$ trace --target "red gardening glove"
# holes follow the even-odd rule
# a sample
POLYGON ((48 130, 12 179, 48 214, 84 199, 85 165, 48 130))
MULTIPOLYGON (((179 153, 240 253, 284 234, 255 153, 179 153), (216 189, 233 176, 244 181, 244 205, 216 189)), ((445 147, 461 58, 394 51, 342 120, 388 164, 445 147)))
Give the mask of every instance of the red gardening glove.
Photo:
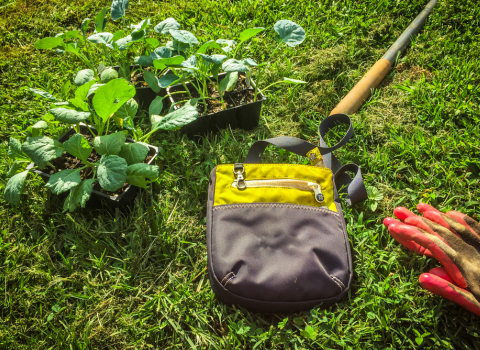
POLYGON ((416 253, 436 258, 442 264, 444 268, 435 268, 419 277, 419 281, 423 288, 459 304, 480 317, 480 224, 468 216, 458 212, 452 211, 445 214, 426 204, 420 202, 417 206, 418 211, 423 213, 423 217, 416 215, 405 208, 399 207, 394 210, 394 215, 404 222, 391 218, 385 218, 384 223, 393 237, 404 246, 416 253))

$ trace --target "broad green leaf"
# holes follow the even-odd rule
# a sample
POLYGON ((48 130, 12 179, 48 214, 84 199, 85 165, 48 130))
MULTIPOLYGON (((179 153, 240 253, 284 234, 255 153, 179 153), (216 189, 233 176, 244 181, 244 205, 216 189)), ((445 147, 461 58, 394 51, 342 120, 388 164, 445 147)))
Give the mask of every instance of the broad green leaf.
POLYGON ((79 37, 79 31, 77 30, 72 30, 74 31, 69 31, 58 36, 64 39, 64 41, 70 39, 75 39, 79 37))
POLYGON ((232 51, 233 47, 236 43, 234 40, 222 39, 218 39, 216 42, 219 44, 223 45, 227 45, 222 47, 222 50, 227 53, 232 51))
POLYGON ((118 78, 118 72, 113 68, 109 67, 102 71, 102 72, 100 75, 101 82, 105 84, 114 79, 118 78))
POLYGON ((125 32, 123 30, 120 30, 116 31, 113 35, 112 40, 111 38, 111 42, 115 42, 124 37, 125 37, 125 32))
POLYGON ((44 129, 48 128, 48 123, 42 120, 39 121, 35 123, 35 124, 30 127, 33 129, 44 129))
POLYGON ((203 60, 209 63, 211 63, 215 65, 219 65, 228 57, 225 55, 221 55, 217 54, 213 55, 209 55, 198 53, 197 53, 203 60))
POLYGON ((125 80, 120 78, 119 79, 115 79, 100 87, 96 90, 93 99, 93 106, 97 114, 101 117, 104 122, 106 122, 110 116, 114 113, 127 101, 135 96, 135 88, 125 80))
POLYGON ((128 7, 129 3, 129 0, 113 0, 111 6, 111 14, 112 20, 116 21, 117 20, 121 18, 125 15, 125 12, 128 7))
POLYGON ((153 62, 152 58, 148 56, 142 55, 143 56, 139 56, 135 57, 134 62, 139 65, 143 67, 153 66, 153 62))
POLYGON ((175 39, 172 40, 174 41, 168 41, 165 46, 173 52, 183 52, 187 51, 190 47, 190 45, 188 44, 183 43, 175 39))
POLYGON ((90 89, 95 83, 95 80, 92 80, 82 85, 76 89, 75 94, 75 98, 81 100, 81 101, 85 100, 90 89))
POLYGON ((158 69, 163 69, 167 67, 176 67, 180 65, 186 59, 182 56, 174 56, 170 58, 165 58, 158 60, 154 60, 154 67, 158 69))
POLYGON ((45 186, 49 189, 55 194, 57 195, 67 191, 81 183, 80 169, 66 169, 55 173, 51 175, 48 181, 45 186))
POLYGON ((76 134, 72 135, 68 140, 63 143, 64 150, 75 157, 83 161, 87 161, 88 158, 92 151, 92 147, 90 145, 88 141, 85 137, 81 135, 76 133, 76 134))
POLYGON ((6 185, 4 193, 4 199, 8 202, 17 207, 20 201, 20 196, 22 192, 26 178, 29 172, 30 171, 26 170, 17 174, 10 178, 6 185))
POLYGON ((78 109, 83 110, 81 111, 87 112, 89 111, 89 107, 87 102, 85 102, 82 100, 77 98, 73 98, 68 100, 69 104, 73 106, 78 109))
POLYGON ((160 87, 165 88, 171 85, 180 79, 177 75, 173 74, 164 74, 166 75, 162 75, 159 79, 158 78, 160 87))
POLYGON ((137 24, 131 24, 130 27, 134 29, 131 34, 132 35, 141 31, 143 31, 147 28, 150 23, 150 20, 147 16, 146 18, 137 24))
POLYGON ((222 71, 223 69, 227 73, 236 71, 237 72, 248 72, 249 68, 241 61, 234 59, 229 59, 222 64, 222 71))
POLYGON ((284 77, 283 80, 284 78, 283 82, 287 83, 298 84, 306 84, 307 82, 299 80, 288 78, 284 77))
POLYGON ((95 31, 98 33, 103 32, 105 28, 107 21, 106 15, 107 9, 105 6, 97 15, 95 18, 95 31))
POLYGON ((36 122, 32 127, 32 128, 37 129, 43 129, 48 128, 48 124, 44 121, 43 120, 36 122))
POLYGON ((132 41, 138 41, 142 39, 146 34, 146 29, 150 23, 150 19, 147 17, 138 24, 137 25, 133 24, 130 26, 134 29, 131 34, 132 37, 132 41))
POLYGON ((28 88, 29 90, 38 95, 46 99, 57 103, 58 99, 49 93, 40 89, 32 88, 28 88))
POLYGON ((127 171, 127 177, 126 182, 139 187, 146 188, 148 184, 146 178, 148 178, 152 181, 159 177, 159 166, 151 165, 143 163, 132 164, 132 165, 128 166, 127 171))
POLYGON ((154 73, 150 71, 144 70, 144 79, 145 81, 148 85, 154 92, 159 93, 160 91, 159 81, 155 74, 154 73))
POLYGON ((64 203, 63 210, 64 212, 68 210, 68 211, 72 212, 79 206, 83 208, 85 207, 86 203, 90 197, 93 190, 93 184, 97 179, 85 179, 81 183, 71 190, 64 203))
POLYGON ((149 115, 157 114, 155 115, 157 115, 161 113, 163 108, 163 97, 157 96, 151 103, 149 107, 149 115))
POLYGON ((184 30, 170 29, 169 32, 172 36, 175 39, 183 43, 187 44, 191 47, 198 44, 198 40, 191 32, 184 30))
POLYGON ((222 65, 220 64, 214 64, 211 69, 212 76, 216 79, 218 80, 218 76, 220 69, 222 65))
POLYGON ((274 24, 274 30, 278 33, 279 37, 278 40, 280 43, 284 43, 289 46, 294 47, 302 43, 305 39, 305 32, 303 28, 295 22, 288 20, 280 20, 274 24))
POLYGON ((138 103, 132 98, 131 98, 114 113, 114 116, 121 119, 124 119, 128 117, 134 118, 137 112, 138 108, 138 103))
POLYGON ((83 122, 89 118, 91 114, 90 112, 86 112, 74 110, 72 109, 59 107, 59 108, 50 109, 49 112, 50 113, 58 120, 65 123, 72 124, 77 124, 81 122, 83 122))
POLYGON ((146 30, 142 30, 138 32, 136 32, 131 34, 131 41, 134 42, 140 41, 146 34, 146 30))
POLYGON ((20 164, 16 161, 15 161, 10 168, 6 175, 6 177, 10 177, 14 175, 18 170, 20 168, 20 164))
POLYGON ((132 42, 133 39, 131 35, 128 35, 116 41, 115 43, 118 47, 120 51, 127 49, 132 42))
POLYGON ((153 48, 160 46, 158 45, 160 44, 158 39, 154 38, 147 38, 146 37, 145 42, 153 48))
POLYGON ((192 122, 197 119, 198 115, 197 106, 197 101, 190 100, 182 107, 170 113, 163 117, 156 115, 151 115, 152 130, 156 130, 160 129, 165 130, 172 130, 177 129, 192 122))
POLYGON ((125 129, 130 130, 135 130, 135 126, 133 122, 133 118, 129 117, 126 118, 122 120, 122 125, 125 129))
POLYGON ((140 163, 144 161, 149 151, 149 149, 145 144, 141 143, 125 143, 122 147, 120 153, 117 155, 125 159, 128 165, 131 165, 136 163, 140 163))
POLYGON ((93 145, 97 153, 101 155, 117 155, 120 151, 124 142, 125 144, 126 136, 125 132, 117 132, 112 134, 100 136, 96 136, 93 141, 93 145))
POLYGON ((90 18, 86 18, 82 21, 81 26, 81 30, 84 38, 86 38, 86 34, 89 22, 90 22, 90 18))
POLYGON ((112 44, 113 34, 108 32, 100 32, 102 33, 97 33, 92 35, 87 38, 89 41, 97 44, 101 44, 105 45, 110 48, 113 48, 112 44))
POLYGON ((128 166, 126 160, 118 156, 114 155, 110 155, 106 156, 102 156, 98 168, 98 178, 100 186, 104 189, 108 191, 115 191, 121 188, 125 184, 127 176, 126 173, 128 166))
POLYGON ((231 88, 235 86, 238 80, 238 72, 229 72, 220 82, 219 87, 221 91, 227 91, 231 90, 231 88))
POLYGON ((66 43, 63 48, 67 52, 75 53, 73 54, 78 55, 80 52, 80 48, 77 44, 76 42, 68 42, 70 43, 66 43))
POLYGON ((245 30, 240 34, 239 38, 242 42, 247 40, 261 32, 266 28, 258 27, 256 28, 250 28, 245 30))
POLYGON ((26 142, 22 144, 22 150, 26 155, 30 157, 35 164, 41 169, 45 168, 47 162, 59 157, 63 154, 63 147, 61 143, 48 137, 44 136, 38 136, 36 137, 28 137, 26 142))
POLYGON ((167 18, 167 19, 159 23, 154 27, 154 31, 158 34, 169 34, 170 29, 174 29, 175 30, 180 28, 180 24, 173 18, 167 18))
POLYGON ((256 61, 250 58, 248 58, 243 60, 243 63, 248 66, 256 66, 258 65, 256 61))
POLYGON ((44 120, 48 123, 58 124, 60 122, 58 121, 57 121, 53 115, 49 113, 45 114, 42 118, 44 120))
POLYGON ((172 57, 172 51, 166 47, 158 47, 150 54, 150 58, 154 60, 158 60, 164 58, 168 58, 172 57))
POLYGON ((196 68, 197 66, 197 59, 195 55, 191 55, 189 58, 182 62, 180 66, 186 68, 196 68))
POLYGON ((206 42, 197 50, 198 55, 199 54, 205 54, 209 48, 212 48, 221 49, 223 48, 214 41, 215 40, 211 40, 206 42))
POLYGON ((74 81, 75 85, 80 86, 84 85, 85 84, 94 79, 94 74, 93 70, 89 69, 85 69, 80 71, 76 74, 74 81))
POLYGON ((12 159, 27 159, 27 157, 22 150, 22 146, 21 142, 14 138, 10 137, 9 142, 9 147, 8 151, 7 156, 12 159))
POLYGON ((100 84, 94 83, 90 88, 88 91, 87 96, 88 97, 92 94, 96 92, 97 89, 105 85, 106 84, 100 84))
POLYGON ((40 49, 49 49, 54 48, 58 46, 62 46, 63 44, 63 39, 60 37, 48 37, 39 40, 34 44, 35 48, 40 49))

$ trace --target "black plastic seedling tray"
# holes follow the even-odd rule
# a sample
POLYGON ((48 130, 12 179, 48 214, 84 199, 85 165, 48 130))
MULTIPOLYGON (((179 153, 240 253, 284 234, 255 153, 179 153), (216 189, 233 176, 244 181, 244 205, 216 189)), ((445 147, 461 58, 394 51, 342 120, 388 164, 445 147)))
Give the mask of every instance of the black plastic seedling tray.
MULTIPOLYGON (((180 129, 190 138, 195 138, 203 136, 229 127, 234 128, 239 128, 244 130, 248 130, 252 129, 258 125, 263 101, 267 100, 259 90, 257 96, 257 101, 251 103, 238 106, 207 115, 201 116, 193 122, 185 126, 180 129)), ((167 95, 168 93, 185 90, 183 85, 179 84, 166 88, 167 95)), ((169 95, 170 104, 175 105, 174 95, 169 95)), ((218 75, 220 81, 226 76, 226 72, 218 75)), ((248 89, 254 90, 255 87, 254 82, 250 80, 251 85, 248 89)), ((215 79, 212 75, 209 79, 213 80, 215 79)), ((189 88, 189 82, 185 83, 189 88)), ((239 75, 245 76, 244 72, 239 75)))
MULTIPOLYGON (((126 207, 132 204, 138 193, 141 188, 130 184, 127 186, 123 192, 117 195, 111 195, 102 192, 98 182, 94 184, 94 188, 90 198, 85 207, 101 207, 103 202, 113 209, 126 207)), ((149 155, 153 157, 149 160, 148 164, 155 165, 155 160, 158 154, 158 148, 149 144, 148 146, 150 149, 149 155)), ((63 142, 76 132, 72 127, 69 130, 60 136, 57 140, 63 142)), ((41 176, 41 177, 47 183, 51 175, 51 174, 35 169, 30 170, 41 176)), ((85 132, 89 132, 85 125, 81 125, 81 130, 85 132)), ((64 198, 68 195, 69 191, 61 194, 59 197, 64 198)), ((132 139, 127 139, 126 142, 136 142, 132 139)), ((31 163, 28 168, 32 168, 35 164, 31 163)), ((94 128, 90 127, 95 134, 96 131, 94 128)), ((80 166, 81 161, 79 160, 77 166, 80 166)))

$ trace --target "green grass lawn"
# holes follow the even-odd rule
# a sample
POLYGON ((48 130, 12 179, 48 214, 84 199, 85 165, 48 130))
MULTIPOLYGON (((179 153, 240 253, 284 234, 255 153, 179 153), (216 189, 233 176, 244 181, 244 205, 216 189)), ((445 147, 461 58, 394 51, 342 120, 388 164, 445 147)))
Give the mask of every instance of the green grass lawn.
MULTIPOLYGON (((421 200, 444 210, 454 208, 479 219, 479 189, 480 7, 476 0, 440 0, 423 30, 368 102, 353 117, 356 137, 336 155, 342 160, 359 163, 372 196, 366 203, 344 208, 354 259, 355 280, 346 300, 333 307, 295 314, 261 315, 221 304, 215 298, 208 281, 205 235, 207 185, 211 169, 217 164, 242 161, 254 140, 283 135, 296 136, 316 143, 318 125, 370 67, 375 63, 423 8, 428 1, 384 0, 373 1, 217 0, 174 1, 130 0, 126 19, 134 24, 148 15, 155 24, 171 16, 192 32, 202 41, 236 36, 245 28, 257 26, 270 27, 279 19, 291 19, 304 27, 308 38, 297 48, 277 52, 273 58, 274 40, 261 35, 246 46, 247 53, 258 60, 272 62, 260 82, 263 87, 285 76, 309 82, 304 86, 276 86, 269 91, 258 128, 251 131, 228 130, 195 143, 177 132, 157 133, 150 142, 161 148, 162 175, 155 184, 138 198, 130 214, 101 210, 82 210, 63 215, 58 199, 48 194, 39 178, 26 186, 20 207, 14 208, 0 198, 0 349, 339 349, 344 348, 373 349, 480 349, 480 319, 460 307, 420 288, 418 275, 440 264, 432 259, 410 253, 392 239, 381 222, 398 205, 413 208, 421 200)), ((84 65, 73 57, 34 49, 34 41, 66 30, 78 29, 83 18, 92 17, 111 1, 0 0, 0 192, 5 187, 8 164, 5 160, 10 136, 25 140, 27 127, 41 118, 49 106, 22 87, 34 87, 56 91, 84 65)), ((303 159, 269 148, 267 159, 276 162, 299 162, 303 159)), ((51 127, 45 133, 56 137, 64 130, 51 127)), ((146 114, 138 124, 148 125, 146 114)), ((333 134, 328 139, 332 144, 339 135, 333 134)), ((106 30, 114 31, 111 19, 106 30)))

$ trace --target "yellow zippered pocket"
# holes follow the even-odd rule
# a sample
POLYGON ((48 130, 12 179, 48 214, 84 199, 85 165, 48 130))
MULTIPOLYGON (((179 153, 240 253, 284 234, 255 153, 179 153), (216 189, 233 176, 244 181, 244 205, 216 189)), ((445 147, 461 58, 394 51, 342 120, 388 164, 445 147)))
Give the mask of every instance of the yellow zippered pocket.
POLYGON ((280 203, 302 205, 318 207, 325 207, 332 211, 337 212, 334 196, 333 175, 331 170, 327 168, 305 165, 283 164, 224 164, 216 167, 215 172, 214 206, 236 204, 261 203, 280 203))
POLYGON ((244 180, 239 187, 237 179, 232 183, 232 187, 237 188, 240 190, 243 190, 247 188, 276 188, 295 189, 312 193, 315 200, 319 203, 324 203, 325 199, 321 189, 321 185, 316 183, 302 180, 288 179, 267 179, 263 180, 244 180))

